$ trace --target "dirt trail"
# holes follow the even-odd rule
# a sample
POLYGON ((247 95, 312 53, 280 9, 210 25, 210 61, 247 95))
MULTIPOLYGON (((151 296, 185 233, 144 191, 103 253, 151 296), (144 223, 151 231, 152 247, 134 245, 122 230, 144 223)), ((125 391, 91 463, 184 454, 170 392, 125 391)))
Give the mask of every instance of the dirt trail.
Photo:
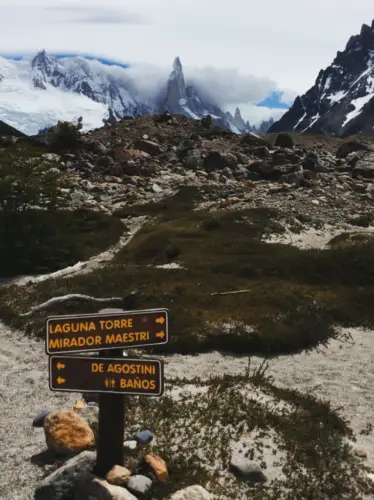
MULTIPOLYGON (((44 352, 44 343, 34 339, 27 339, 22 333, 11 332, 0 322, 0 401, 1 409, 0 432, 1 451, 0 456, 0 500, 32 500, 35 486, 42 475, 42 470, 31 461, 32 457, 45 449, 44 434, 42 430, 32 428, 31 423, 36 414, 43 409, 54 408, 71 407, 79 394, 58 394, 49 391, 47 373, 47 357, 44 352)), ((320 352, 314 351, 307 354, 280 357, 270 362, 270 374, 274 376, 278 384, 306 391, 315 387, 318 394, 330 400, 335 408, 341 407, 341 414, 348 418, 358 438, 355 447, 365 449, 369 454, 367 461, 374 468, 374 446, 373 431, 366 435, 359 434, 367 425, 373 423, 374 411, 374 332, 357 329, 351 331, 354 343, 349 345, 334 341, 320 352)), ((202 377, 226 373, 243 373, 249 358, 229 356, 214 352, 197 356, 186 356, 176 355, 166 358, 166 378, 175 376, 202 377)), ((252 358, 253 367, 260 364, 262 360, 258 358, 252 358)))

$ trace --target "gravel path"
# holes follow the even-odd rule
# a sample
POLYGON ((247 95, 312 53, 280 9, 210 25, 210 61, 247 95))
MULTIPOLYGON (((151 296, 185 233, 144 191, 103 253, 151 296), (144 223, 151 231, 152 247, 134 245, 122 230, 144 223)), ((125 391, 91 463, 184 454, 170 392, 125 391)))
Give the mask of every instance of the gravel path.
MULTIPOLYGON (((31 461, 32 457, 42 452, 45 448, 44 434, 42 429, 34 429, 31 425, 32 420, 40 410, 51 408, 71 407, 79 394, 60 394, 49 392, 47 374, 47 357, 44 353, 44 346, 42 342, 32 339, 26 339, 22 333, 11 332, 0 323, 0 401, 1 409, 0 432, 1 451, 0 458, 0 500, 32 500, 35 486, 42 475, 42 469, 31 461)), ((317 393, 329 399, 335 407, 341 407, 341 413, 349 419, 358 439, 355 446, 368 452, 368 462, 374 469, 374 441, 372 431, 368 436, 358 434, 368 424, 374 423, 374 344, 373 331, 351 330, 354 341, 353 345, 341 344, 335 341, 320 352, 314 351, 308 354, 281 357, 271 361, 270 374, 274 376, 278 383, 290 387, 296 387, 304 391, 316 387, 317 393)), ((247 364, 247 358, 227 356, 214 352, 197 356, 171 356, 166 359, 166 378, 178 375, 192 377, 197 375, 205 377, 216 374, 243 372, 247 364)), ((262 361, 258 357, 252 360, 254 367, 262 361)))

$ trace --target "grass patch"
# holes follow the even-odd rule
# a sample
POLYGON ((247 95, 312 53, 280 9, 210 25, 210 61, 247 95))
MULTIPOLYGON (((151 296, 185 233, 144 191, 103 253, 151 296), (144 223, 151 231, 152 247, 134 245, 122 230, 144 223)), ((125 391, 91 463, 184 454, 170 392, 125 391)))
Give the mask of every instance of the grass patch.
MULTIPOLYGON (((188 189, 167 202, 168 209, 144 227, 122 251, 118 253, 112 262, 91 274, 35 284, 26 290, 13 287, 5 289, 0 302, 0 316, 11 325, 24 329, 31 334, 42 335, 45 318, 51 313, 58 314, 94 312, 92 304, 65 303, 26 319, 17 315, 54 296, 72 293, 82 293, 100 297, 123 296, 130 290, 140 286, 144 286, 144 292, 135 308, 169 307, 171 343, 154 348, 154 352, 171 352, 192 353, 218 349, 239 353, 253 353, 271 355, 300 351, 325 343, 335 335, 333 326, 373 326, 374 271, 373 244, 339 247, 323 250, 314 249, 302 250, 288 245, 264 243, 262 237, 279 229, 278 215, 276 211, 267 209, 255 209, 222 212, 196 212, 191 209, 197 193, 188 189), (155 267, 172 261, 182 263, 184 269, 162 269, 155 267), (244 289, 250 292, 236 295, 211 295, 214 293, 244 289)), ((142 213, 149 213, 143 206, 142 213)))
MULTIPOLYGON (((278 388, 264 373, 259 375, 258 369, 239 376, 228 376, 202 381, 198 379, 169 381, 166 393, 161 399, 132 398, 127 416, 126 438, 130 439, 138 430, 149 428, 157 435, 157 443, 141 453, 152 452, 161 455, 168 464, 170 479, 168 484, 156 484, 148 498, 162 499, 178 489, 199 483, 221 499, 253 498, 259 500, 291 499, 298 498, 357 500, 374 491, 373 485, 365 476, 365 468, 345 442, 345 436, 351 436, 351 432, 345 421, 324 401, 311 394, 304 395, 297 391, 278 388), (277 463, 277 471, 264 487, 259 485, 255 487, 235 479, 227 468, 234 450, 263 466, 265 474, 272 463, 277 463), (262 400, 259 391, 268 397, 262 400)), ((135 452, 128 462, 136 466, 138 458, 135 452)))
POLYGON ((0 212, 0 277, 8 277, 23 274, 46 273, 58 270, 84 260, 104 250, 118 240, 123 231, 123 226, 118 219, 102 214, 85 210, 48 212, 48 211, 31 211, 17 212, 7 217, 7 229, 2 223, 2 216, 0 212))

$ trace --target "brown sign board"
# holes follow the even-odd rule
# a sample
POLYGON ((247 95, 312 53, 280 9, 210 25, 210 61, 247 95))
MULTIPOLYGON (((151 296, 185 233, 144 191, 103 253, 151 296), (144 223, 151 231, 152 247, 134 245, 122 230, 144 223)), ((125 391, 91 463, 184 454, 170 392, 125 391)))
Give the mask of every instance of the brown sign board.
POLYGON ((137 395, 159 396, 163 394, 163 363, 159 360, 140 358, 113 358, 86 356, 60 356, 54 355, 49 358, 49 386, 52 391, 71 392, 83 392, 106 393, 137 395))
POLYGON ((74 352, 81 352, 140 347, 164 344, 168 343, 168 309, 152 309, 150 310, 130 311, 126 312, 99 314, 72 315, 49 317, 46 322, 46 354, 60 354, 74 352))

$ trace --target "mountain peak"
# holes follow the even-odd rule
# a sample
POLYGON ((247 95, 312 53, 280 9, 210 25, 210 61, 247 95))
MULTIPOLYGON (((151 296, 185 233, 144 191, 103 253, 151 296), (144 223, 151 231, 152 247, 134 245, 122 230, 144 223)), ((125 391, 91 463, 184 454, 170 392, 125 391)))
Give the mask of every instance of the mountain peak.
POLYGON ((175 57, 173 64, 173 71, 177 72, 179 73, 183 71, 181 62, 179 56, 175 57))
POLYGON ((359 33, 350 37, 344 51, 338 51, 337 56, 328 68, 320 71, 314 85, 302 96, 296 99, 292 107, 270 128, 269 132, 283 132, 287 131, 319 133, 341 137, 362 133, 370 136, 374 135, 374 21, 371 25, 363 24, 359 33))

